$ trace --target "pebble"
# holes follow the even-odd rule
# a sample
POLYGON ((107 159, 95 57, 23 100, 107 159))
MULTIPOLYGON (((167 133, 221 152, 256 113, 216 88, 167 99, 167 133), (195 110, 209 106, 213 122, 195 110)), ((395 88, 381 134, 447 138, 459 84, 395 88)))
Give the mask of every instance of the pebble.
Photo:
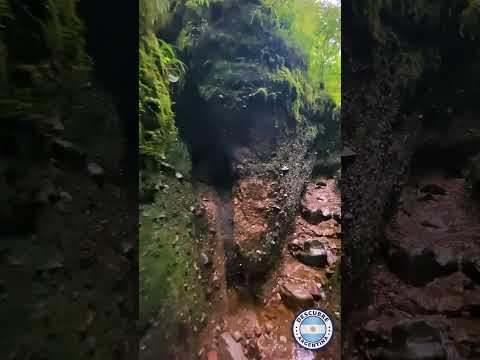
POLYGON ((270 334, 273 330, 273 326, 272 322, 267 322, 265 325, 265 329, 266 333, 270 334))
POLYGON ((234 331, 236 332, 233 332, 232 336, 235 341, 238 342, 242 339, 243 336, 242 335, 239 331, 234 331))
POLYGON ((287 342, 287 338, 284 336, 280 336, 280 342, 285 343, 287 342))

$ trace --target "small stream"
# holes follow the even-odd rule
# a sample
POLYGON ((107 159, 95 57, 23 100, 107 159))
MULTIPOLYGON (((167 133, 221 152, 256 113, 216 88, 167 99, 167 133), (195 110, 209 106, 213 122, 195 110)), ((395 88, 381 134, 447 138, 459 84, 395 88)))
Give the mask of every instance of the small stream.
MULTIPOLYGON (((245 281, 238 282, 235 277, 227 280, 226 272, 234 268, 235 262, 234 239, 234 217, 231 198, 227 192, 219 193, 217 189, 201 185, 200 190, 203 205, 207 214, 210 232, 207 251, 211 253, 213 248, 212 268, 213 280, 210 285, 216 289, 212 296, 208 325, 199 336, 200 342, 199 353, 204 354, 204 359, 222 358, 224 347, 219 339, 226 333, 237 339, 238 349, 229 351, 241 351, 247 359, 304 360, 320 359, 325 357, 331 359, 340 359, 340 297, 339 289, 325 288, 324 299, 310 305, 320 307, 336 317, 338 332, 333 342, 323 352, 313 352, 303 349, 296 344, 291 334, 291 325, 296 313, 303 307, 293 307, 285 305, 281 293, 281 285, 289 285, 305 291, 314 291, 328 283, 327 273, 332 271, 337 264, 332 264, 328 268, 314 268, 301 263, 293 257, 286 247, 282 253, 280 260, 268 275, 263 284, 254 293, 245 281)), ((309 239, 321 235, 330 242, 328 246, 335 260, 340 251, 339 224, 333 219, 314 224, 308 223, 299 212, 297 216, 295 230, 287 242, 309 239)), ((339 210, 340 197, 334 179, 323 179, 324 187, 318 187, 314 181, 309 187, 309 195, 314 197, 315 201, 325 201, 325 207, 334 208, 334 203, 339 210)))

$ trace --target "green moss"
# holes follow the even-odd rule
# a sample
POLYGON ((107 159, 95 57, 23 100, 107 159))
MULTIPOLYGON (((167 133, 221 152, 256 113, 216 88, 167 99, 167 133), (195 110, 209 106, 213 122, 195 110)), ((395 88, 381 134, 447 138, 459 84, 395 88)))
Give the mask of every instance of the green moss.
POLYGON ((288 90, 288 94, 287 99, 290 113, 297 123, 301 122, 304 117, 314 118, 318 114, 325 112, 327 110, 328 104, 333 105, 332 97, 329 95, 327 91, 315 91, 311 86, 303 72, 298 69, 293 70, 283 67, 273 74, 270 77, 273 82, 285 86, 288 90))
POLYGON ((480 36, 480 0, 468 0, 468 6, 464 9, 460 15, 460 28, 459 30, 462 37, 468 37, 473 40, 480 36))
POLYGON ((90 61, 84 50, 85 44, 83 26, 76 14, 74 0, 43 0, 43 7, 34 6, 20 2, 1 0, 0 5, 0 82, 2 90, 0 93, 1 117, 11 119, 38 119, 48 118, 52 113, 59 112, 61 106, 68 101, 68 96, 80 86, 91 66, 90 61), (10 34, 8 38, 4 35, 8 32, 10 34), (28 42, 28 49, 23 45, 28 42))
POLYGON ((157 195, 154 203, 140 207, 140 295, 140 320, 144 323, 160 311, 167 311, 162 317, 163 321, 171 322, 188 321, 187 314, 191 316, 193 320, 197 320, 199 314, 204 310, 205 301, 198 263, 199 255, 199 245, 202 239, 201 225, 196 221, 190 209, 195 203, 191 184, 187 182, 180 182, 174 178, 161 175, 151 175, 147 181, 153 182, 157 185, 161 184, 163 189, 157 195))
POLYGON ((252 93, 249 95, 252 97, 260 96, 264 101, 267 101, 270 95, 271 95, 275 96, 276 94, 275 93, 269 94, 269 92, 267 88, 265 87, 261 87, 257 89, 252 93))
POLYGON ((140 153, 154 157, 162 157, 173 146, 177 138, 177 132, 174 121, 172 93, 172 83, 179 83, 185 71, 184 65, 177 57, 172 46, 158 38, 151 32, 147 32, 140 38, 139 61, 139 135, 140 153))
POLYGON ((285 40, 290 47, 298 49, 305 60, 307 67, 305 78, 312 88, 324 88, 329 92, 336 103, 340 106, 341 100, 341 90, 340 86, 341 72, 341 54, 340 47, 341 39, 340 22, 341 10, 339 5, 329 2, 297 0, 286 1, 282 0, 263 0, 263 5, 266 9, 262 12, 254 14, 253 21, 258 21, 265 26, 269 26, 285 40))
POLYGON ((404 52, 400 54, 399 65, 396 73, 398 82, 400 86, 404 89, 409 89, 409 84, 419 79, 423 72, 425 66, 424 55, 421 50, 413 50, 408 52, 404 52))

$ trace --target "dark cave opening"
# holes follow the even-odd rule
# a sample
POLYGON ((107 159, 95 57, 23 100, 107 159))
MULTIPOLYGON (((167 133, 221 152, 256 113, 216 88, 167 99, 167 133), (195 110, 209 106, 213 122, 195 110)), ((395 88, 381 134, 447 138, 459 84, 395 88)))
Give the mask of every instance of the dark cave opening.
POLYGON ((271 145, 271 141, 275 136, 274 120, 269 109, 263 104, 252 103, 247 109, 232 109, 225 105, 220 98, 211 101, 207 104, 200 97, 195 87, 188 83, 179 96, 175 107, 177 124, 181 138, 188 146, 192 161, 192 175, 194 180, 210 184, 220 189, 229 190, 238 175, 238 164, 245 160, 244 155, 239 155, 242 149, 248 149, 253 151, 260 150, 271 145))
POLYGON ((192 175, 194 180, 207 183, 212 185, 219 189, 226 190, 231 189, 235 176, 232 169, 232 162, 231 157, 222 147, 209 143, 211 144, 206 144, 201 148, 195 148, 195 150, 191 151, 192 157, 192 175))

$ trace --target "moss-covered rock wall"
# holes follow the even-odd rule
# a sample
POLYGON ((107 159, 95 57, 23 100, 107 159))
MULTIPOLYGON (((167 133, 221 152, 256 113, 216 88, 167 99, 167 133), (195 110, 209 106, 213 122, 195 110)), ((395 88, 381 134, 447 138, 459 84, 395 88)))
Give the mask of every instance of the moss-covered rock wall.
MULTIPOLYGON (((433 2, 429 1, 387 1, 367 0, 345 5, 343 17, 344 47, 342 134, 346 149, 343 168, 342 205, 344 220, 344 247, 346 254, 344 284, 346 293, 360 283, 374 254, 384 250, 383 225, 388 218, 390 209, 394 208, 403 182, 409 171, 413 154, 428 145, 437 150, 442 149, 451 154, 458 153, 456 161, 460 164, 477 151, 467 130, 479 127, 469 122, 466 113, 479 111, 475 98, 478 87, 478 72, 472 71, 479 63, 477 29, 468 25, 478 21, 479 5, 476 1, 433 2), (466 145, 467 151, 455 152, 466 145)), ((345 309, 351 309, 350 297, 346 296, 345 309)))

